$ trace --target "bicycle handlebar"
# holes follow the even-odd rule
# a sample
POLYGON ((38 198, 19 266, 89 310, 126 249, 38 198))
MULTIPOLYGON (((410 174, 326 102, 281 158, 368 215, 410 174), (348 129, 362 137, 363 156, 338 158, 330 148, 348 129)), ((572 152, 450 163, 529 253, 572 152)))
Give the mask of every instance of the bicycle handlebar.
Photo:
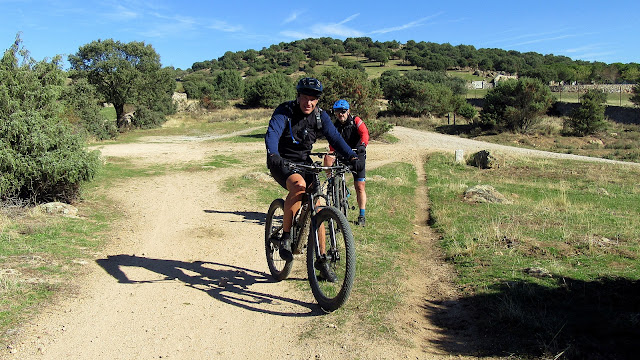
POLYGON ((319 173, 326 170, 337 171, 339 172, 342 171, 346 172, 351 170, 349 166, 341 164, 337 165, 327 166, 320 165, 315 163, 310 165, 308 164, 304 164, 287 161, 285 161, 284 164, 287 168, 303 171, 309 173, 319 173))

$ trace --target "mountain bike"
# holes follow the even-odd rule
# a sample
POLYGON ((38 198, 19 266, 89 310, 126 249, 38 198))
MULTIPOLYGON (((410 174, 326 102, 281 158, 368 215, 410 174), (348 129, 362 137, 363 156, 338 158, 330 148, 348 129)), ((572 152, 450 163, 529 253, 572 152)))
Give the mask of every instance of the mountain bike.
POLYGON ((334 165, 338 169, 332 169, 328 175, 327 184, 327 204, 336 207, 348 220, 348 211, 356 208, 354 207, 350 207, 349 202, 350 192, 345 179, 345 174, 352 171, 346 166, 340 166, 341 160, 336 155, 334 165))
MULTIPOLYGON (((326 200, 327 196, 323 193, 319 173, 326 171, 338 171, 346 165, 332 166, 322 166, 318 161, 310 165, 293 163, 285 164, 297 172, 312 174, 314 179, 307 187, 303 196, 301 209, 294 216, 291 230, 292 250, 293 254, 301 254, 306 246, 306 264, 309 283, 315 299, 323 310, 329 312, 336 310, 346 302, 350 294, 353 284, 355 275, 356 257, 353 235, 349 224, 345 216, 336 207, 319 205, 321 199, 326 200), (334 282, 327 281, 320 276, 314 264, 319 261, 327 261, 331 270, 337 275, 338 280, 334 282), (325 235, 326 252, 321 254, 319 237, 325 235)), ((268 266, 272 276, 277 282, 286 279, 290 274, 294 260, 286 261, 280 257, 279 252, 281 244, 284 210, 284 199, 275 199, 271 204, 267 213, 265 224, 265 247, 268 266)))

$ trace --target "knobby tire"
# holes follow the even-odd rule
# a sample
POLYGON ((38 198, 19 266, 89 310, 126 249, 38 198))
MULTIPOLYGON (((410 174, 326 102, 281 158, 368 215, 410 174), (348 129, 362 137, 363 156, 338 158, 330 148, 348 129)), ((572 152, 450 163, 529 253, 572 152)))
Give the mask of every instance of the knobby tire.
POLYGON ((279 256, 279 244, 274 243, 273 238, 281 238, 282 234, 283 219, 284 213, 284 199, 275 199, 271 204, 267 213, 265 224, 265 248, 267 263, 272 276, 277 282, 285 279, 290 275, 293 263, 293 260, 289 261, 286 261, 279 256))
POLYGON ((310 232, 307 250, 307 272, 313 296, 324 311, 331 312, 341 307, 347 300, 352 289, 355 276, 356 260, 356 255, 354 241, 350 226, 345 216, 336 207, 330 206, 324 208, 317 213, 315 220, 318 228, 325 227, 326 231, 326 242, 327 254, 333 254, 329 264, 338 277, 338 281, 334 284, 321 278, 319 272, 315 268, 316 254, 314 234, 310 232), (335 236, 336 248, 331 250, 331 236, 335 236), (331 235, 332 227, 336 231, 331 235))

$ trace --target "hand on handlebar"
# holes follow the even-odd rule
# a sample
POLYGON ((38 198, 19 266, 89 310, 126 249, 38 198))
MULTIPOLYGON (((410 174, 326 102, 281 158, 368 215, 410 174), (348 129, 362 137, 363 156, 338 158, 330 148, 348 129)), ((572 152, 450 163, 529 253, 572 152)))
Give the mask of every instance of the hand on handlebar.
POLYGON ((267 158, 268 168, 280 167, 284 165, 284 159, 278 154, 273 153, 275 154, 270 154, 267 158))
POLYGON ((365 157, 363 156, 357 156, 350 159, 350 164, 355 172, 359 172, 365 169, 365 157))

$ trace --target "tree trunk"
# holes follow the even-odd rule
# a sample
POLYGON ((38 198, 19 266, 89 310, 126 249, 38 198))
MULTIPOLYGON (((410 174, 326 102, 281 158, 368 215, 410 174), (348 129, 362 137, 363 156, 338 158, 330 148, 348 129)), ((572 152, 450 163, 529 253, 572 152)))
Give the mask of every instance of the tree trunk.
POLYGON ((114 106, 116 113, 117 117, 116 124, 118 129, 122 129, 128 125, 125 120, 124 104, 114 104, 114 106))

